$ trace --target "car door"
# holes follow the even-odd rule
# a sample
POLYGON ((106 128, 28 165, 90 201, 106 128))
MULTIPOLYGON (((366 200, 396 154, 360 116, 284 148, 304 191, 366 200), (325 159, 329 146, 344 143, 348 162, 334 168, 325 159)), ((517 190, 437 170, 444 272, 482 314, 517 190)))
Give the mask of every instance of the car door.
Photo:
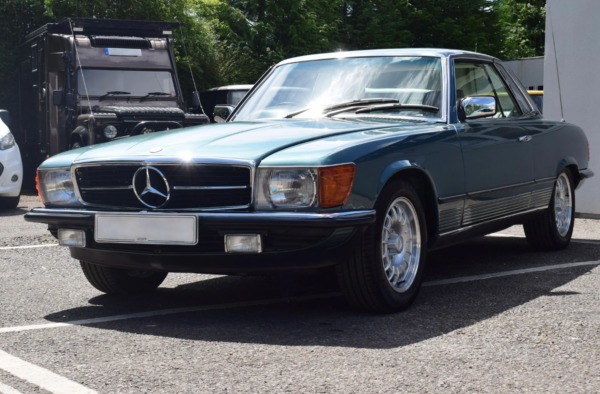
POLYGON ((519 119, 523 112, 517 104, 513 94, 500 76, 492 63, 469 60, 454 60, 454 71, 457 100, 475 96, 495 97, 497 104, 497 112, 492 116, 467 120, 457 125, 457 129, 462 149, 465 172, 465 187, 466 195, 462 225, 467 226, 510 215, 529 208, 534 177, 532 148, 526 132, 519 119))

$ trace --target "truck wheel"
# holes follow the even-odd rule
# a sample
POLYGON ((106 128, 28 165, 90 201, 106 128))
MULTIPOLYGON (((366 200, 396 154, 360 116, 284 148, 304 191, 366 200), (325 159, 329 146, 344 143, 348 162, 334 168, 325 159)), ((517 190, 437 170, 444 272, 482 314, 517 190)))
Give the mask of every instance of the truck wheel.
POLYGON ((15 196, 17 197, 0 197, 0 209, 7 210, 9 210, 16 209, 18 205, 20 200, 20 196, 15 196))
POLYGON ((129 295, 147 293, 156 289, 164 280, 168 273, 164 272, 159 272, 139 270, 132 270, 102 266, 82 261, 80 261, 81 266, 87 280, 97 289, 107 294, 124 295, 129 295))
POLYGON ((336 267, 338 280, 343 293, 349 303, 359 310, 382 313, 397 312, 408 308, 417 296, 420 289, 427 251, 427 235, 425 217, 421 202, 413 186, 408 181, 398 180, 386 186, 376 204, 377 222, 368 228, 352 256, 345 262, 336 267))
POLYGON ((571 172, 567 169, 560 173, 556 181, 549 209, 542 215, 527 222, 523 225, 527 241, 534 248, 538 250, 549 251, 561 250, 567 247, 571 240, 574 225, 575 215, 575 198, 574 187, 571 172))

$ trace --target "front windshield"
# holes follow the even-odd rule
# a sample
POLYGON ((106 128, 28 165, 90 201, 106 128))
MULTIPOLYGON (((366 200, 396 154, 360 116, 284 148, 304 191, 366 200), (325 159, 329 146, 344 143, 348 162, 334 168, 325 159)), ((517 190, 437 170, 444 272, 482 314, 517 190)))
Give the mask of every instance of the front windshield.
MULTIPOLYGON (((440 59, 431 57, 367 57, 363 58, 345 58, 302 62, 283 65, 275 69, 273 73, 240 109, 239 113, 235 116, 235 121, 244 121, 269 118, 283 118, 293 112, 310 108, 294 117, 301 118, 311 118, 324 116, 324 107, 349 100, 365 99, 395 99, 401 104, 411 104, 438 107, 438 112, 412 108, 392 108, 371 112, 368 116, 386 117, 395 116, 403 116, 437 118, 441 117, 442 98, 442 69, 440 59)), ((351 110, 333 115, 337 117, 366 116, 356 114, 351 110)))
POLYGON ((86 86, 87 92, 90 96, 101 96, 111 92, 128 92, 128 96, 144 96, 150 93, 160 92, 165 94, 156 97, 175 97, 176 93, 174 88, 172 74, 168 71, 150 71, 106 69, 80 69, 78 73, 78 91, 80 95, 86 95, 86 86), (85 87, 83 79, 85 79, 85 87))

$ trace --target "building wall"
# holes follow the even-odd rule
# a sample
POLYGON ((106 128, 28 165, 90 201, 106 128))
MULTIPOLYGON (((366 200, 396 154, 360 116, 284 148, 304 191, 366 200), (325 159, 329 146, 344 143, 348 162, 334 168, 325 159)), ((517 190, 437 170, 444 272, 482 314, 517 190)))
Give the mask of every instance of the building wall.
POLYGON ((591 158, 589 167, 597 175, 586 181, 585 185, 576 194, 577 199, 576 212, 600 215, 600 129, 598 98, 600 94, 600 38, 600 0, 547 0, 547 7, 544 76, 544 117, 560 121, 563 116, 565 121, 579 125, 586 133, 590 144, 591 158), (561 117, 561 108, 558 83, 560 79, 563 112, 561 117), (557 63, 559 78, 557 78, 557 63))
POLYGON ((528 90, 543 90, 544 80, 544 57, 533 57, 531 58, 516 59, 504 61, 504 64, 508 66, 528 90))

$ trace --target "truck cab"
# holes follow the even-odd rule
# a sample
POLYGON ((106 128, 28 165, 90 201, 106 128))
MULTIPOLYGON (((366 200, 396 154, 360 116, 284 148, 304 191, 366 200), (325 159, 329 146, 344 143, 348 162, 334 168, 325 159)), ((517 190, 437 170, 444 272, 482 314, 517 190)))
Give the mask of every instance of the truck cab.
MULTIPOLYGON (((17 137, 23 151, 27 178, 45 158, 67 150, 110 141, 119 138, 209 123, 209 118, 203 114, 199 105, 194 109, 188 111, 179 82, 172 47, 173 32, 181 23, 67 18, 41 27, 27 36, 20 48, 20 110, 17 137)), ((199 102, 195 94, 194 102, 199 102)))

